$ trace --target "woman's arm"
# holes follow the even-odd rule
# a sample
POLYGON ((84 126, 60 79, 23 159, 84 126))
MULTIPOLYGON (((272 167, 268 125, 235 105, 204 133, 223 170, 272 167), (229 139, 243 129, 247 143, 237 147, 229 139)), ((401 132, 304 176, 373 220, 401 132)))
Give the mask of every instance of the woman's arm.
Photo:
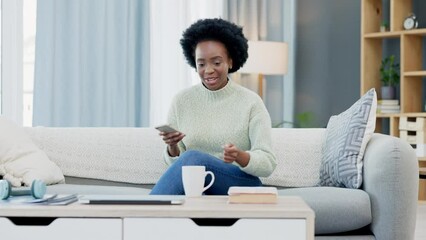
POLYGON ((247 166, 241 166, 242 170, 252 175, 260 177, 266 177, 272 174, 277 164, 275 156, 272 151, 271 130, 271 120, 268 112, 261 99, 258 100, 253 106, 251 113, 249 125, 249 136, 251 144, 251 149, 248 151, 246 151, 250 156, 247 166))

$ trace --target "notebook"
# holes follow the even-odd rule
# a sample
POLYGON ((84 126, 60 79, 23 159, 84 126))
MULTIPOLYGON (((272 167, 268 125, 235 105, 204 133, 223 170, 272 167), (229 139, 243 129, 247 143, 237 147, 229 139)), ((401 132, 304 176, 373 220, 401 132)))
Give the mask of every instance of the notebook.
POLYGON ((182 205, 185 201, 184 196, 168 195, 84 195, 79 198, 79 203, 84 204, 116 204, 114 205, 120 204, 124 205, 128 204, 135 205, 182 205))

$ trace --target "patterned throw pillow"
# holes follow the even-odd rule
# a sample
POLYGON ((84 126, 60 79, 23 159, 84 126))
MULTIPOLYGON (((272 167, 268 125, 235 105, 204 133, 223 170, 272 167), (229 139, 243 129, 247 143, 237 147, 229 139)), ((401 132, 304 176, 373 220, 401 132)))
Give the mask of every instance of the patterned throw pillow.
POLYGON ((326 133, 326 139, 323 148, 323 157, 320 170, 320 185, 325 186, 331 186, 353 188, 359 188, 362 183, 363 155, 367 144, 374 132, 376 120, 377 97, 374 89, 371 89, 348 109, 344 112, 336 116, 332 116, 328 123, 326 133))

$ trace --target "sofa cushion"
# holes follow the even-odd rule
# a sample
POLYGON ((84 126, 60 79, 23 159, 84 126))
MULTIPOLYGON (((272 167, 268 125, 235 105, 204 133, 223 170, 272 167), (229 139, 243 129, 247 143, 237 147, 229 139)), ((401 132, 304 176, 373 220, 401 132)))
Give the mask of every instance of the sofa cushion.
POLYGON ((95 179, 138 184, 149 184, 156 183, 167 167, 162 157, 163 152, 165 145, 158 133, 154 128, 54 128, 36 127, 26 129, 33 140, 49 157, 53 161, 61 168, 66 176, 95 179))
POLYGON ((48 158, 48 156, 34 144, 29 136, 25 132, 23 128, 17 125, 3 116, 0 116, 0 176, 9 181, 12 186, 18 187, 22 185, 30 186, 35 179, 41 180, 48 184, 52 184, 64 182, 64 177, 60 168, 48 158))
MULTIPOLYGON (((59 166, 67 177, 87 178, 94 179, 137 184, 153 184, 157 181, 167 168, 162 157, 165 145, 155 129, 151 128, 68 128, 34 127, 25 129, 38 147, 45 151, 49 158, 59 166)), ((262 178, 262 182, 267 185, 290 187, 298 187, 315 186, 319 180, 319 170, 321 162, 322 144, 325 138, 325 129, 300 129, 272 128, 272 146, 277 158, 278 164, 272 175, 266 178, 262 178)))
POLYGON ((328 123, 326 133, 326 139, 324 143, 324 151, 320 173, 320 185, 325 186, 332 186, 352 188, 359 188, 362 183, 362 177, 363 155, 367 144, 374 132, 376 119, 376 112, 377 104, 376 93, 374 88, 370 90, 348 109, 339 115, 331 117, 328 123))
POLYGON ((106 186, 127 187, 141 188, 152 189, 155 184, 137 184, 125 182, 120 182, 104 180, 99 179, 85 178, 84 178, 65 176, 65 180, 67 184, 82 185, 89 185, 106 186))
POLYGON ((369 196, 365 191, 357 189, 352 189, 332 187, 311 187, 307 188, 291 188, 278 190, 280 196, 299 196, 304 199, 307 204, 315 211, 315 234, 328 234, 351 231, 359 229, 370 224, 372 220, 370 200, 369 196))
POLYGON ((272 137, 272 145, 273 151, 276 155, 277 165, 273 173, 268 178, 261 178, 263 184, 286 187, 306 187, 318 185, 319 180, 319 173, 322 156, 322 145, 325 138, 325 129, 299 129, 277 128, 273 128, 271 133, 272 137))

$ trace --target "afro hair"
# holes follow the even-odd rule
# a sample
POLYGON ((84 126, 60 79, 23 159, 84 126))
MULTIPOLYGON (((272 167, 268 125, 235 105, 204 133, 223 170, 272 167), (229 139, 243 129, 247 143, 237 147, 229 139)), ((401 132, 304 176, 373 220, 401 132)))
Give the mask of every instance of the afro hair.
POLYGON ((184 55, 189 65, 196 69, 195 56, 195 49, 198 43, 204 41, 211 40, 220 42, 224 44, 233 63, 232 67, 229 71, 229 73, 235 72, 241 68, 248 58, 248 43, 242 31, 242 27, 240 27, 235 24, 222 19, 215 18, 213 19, 205 19, 199 20, 191 25, 188 29, 185 30, 180 41, 184 55))

